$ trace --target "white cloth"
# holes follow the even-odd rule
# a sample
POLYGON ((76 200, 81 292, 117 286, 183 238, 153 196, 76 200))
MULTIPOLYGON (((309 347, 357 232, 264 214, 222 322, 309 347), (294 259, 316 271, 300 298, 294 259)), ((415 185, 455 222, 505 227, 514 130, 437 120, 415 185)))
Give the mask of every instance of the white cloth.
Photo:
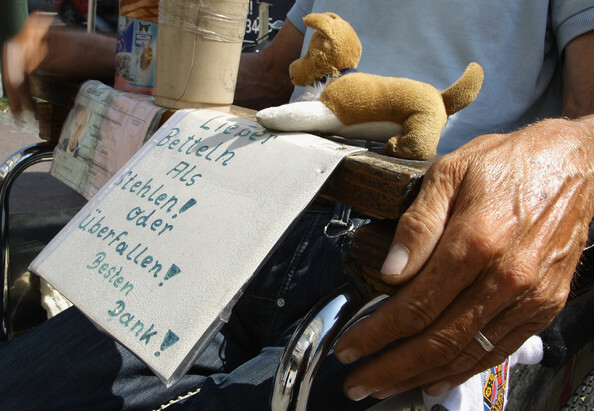
POLYGON ((488 410, 504 410, 507 402, 507 396, 509 388, 509 376, 511 371, 516 364, 530 365, 539 363, 543 356, 543 347, 542 340, 537 336, 532 336, 522 346, 503 363, 472 377, 463 384, 437 397, 433 397, 423 393, 425 409, 430 410, 438 404, 450 411, 474 411, 482 408, 488 410))

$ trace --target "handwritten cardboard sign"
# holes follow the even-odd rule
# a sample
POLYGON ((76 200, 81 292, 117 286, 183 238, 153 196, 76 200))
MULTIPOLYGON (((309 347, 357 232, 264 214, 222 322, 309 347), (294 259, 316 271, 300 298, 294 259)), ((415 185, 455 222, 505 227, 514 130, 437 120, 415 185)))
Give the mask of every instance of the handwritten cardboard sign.
POLYGON ((147 363, 166 384, 171 384, 182 376, 225 320, 242 289, 295 219, 304 209, 343 157, 360 149, 341 145, 307 134, 272 134, 254 122, 228 114, 209 110, 184 110, 175 114, 97 194, 32 263, 31 269, 46 279, 84 312, 90 318, 147 363))

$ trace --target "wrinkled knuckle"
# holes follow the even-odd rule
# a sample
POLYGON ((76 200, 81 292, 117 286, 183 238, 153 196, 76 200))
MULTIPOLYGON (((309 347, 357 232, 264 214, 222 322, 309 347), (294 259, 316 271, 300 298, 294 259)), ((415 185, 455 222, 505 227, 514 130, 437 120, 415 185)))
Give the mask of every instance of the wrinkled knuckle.
POLYGON ((535 287, 535 275, 534 277, 535 270, 532 265, 523 261, 517 261, 502 268, 500 277, 507 291, 512 295, 518 295, 530 292, 532 300, 539 301, 539 295, 538 288, 535 287))
POLYGON ((473 366, 479 362, 483 356, 483 353, 481 352, 469 350, 464 350, 459 355, 446 365, 445 369, 451 374, 457 374, 465 372, 469 370, 473 366))
POLYGON ((556 305, 559 309, 559 310, 563 308, 567 303, 567 299, 571 291, 571 280, 563 283, 556 287, 548 287, 553 289, 552 294, 549 298, 550 302, 556 305))
POLYGON ((449 365, 460 353, 463 348, 459 342, 454 338, 439 334, 434 334, 427 340, 429 348, 425 354, 425 361, 431 364, 435 364, 437 366, 442 366, 449 365))
POLYGON ((411 208, 399 218, 398 229, 409 237, 414 238, 420 237, 423 238, 435 236, 435 229, 437 218, 430 210, 419 210, 415 208, 411 208))
POLYGON ((443 193, 443 189, 448 190, 452 188, 452 185, 461 180, 460 176, 461 172, 456 162, 449 159, 440 159, 428 170, 423 180, 422 190, 432 190, 434 194, 443 193))
POLYGON ((441 251, 441 258, 445 261, 449 262, 450 264, 454 264, 458 262, 465 261, 468 250, 464 242, 456 241, 451 241, 447 243, 447 247, 443 247, 441 251))
POLYGON ((555 295, 551 296, 548 290, 547 290, 542 287, 539 287, 530 291, 529 295, 524 299, 525 303, 532 314, 531 319, 536 333, 546 327, 563 308, 565 305, 567 295, 559 296, 555 295))
POLYGON ((444 367, 445 370, 448 375, 452 375, 462 373, 468 370, 469 366, 476 363, 479 360, 475 358, 470 358, 467 356, 462 354, 456 358, 449 363, 444 367))
POLYGON ((364 347, 364 351, 371 352, 375 352, 383 348, 388 344, 394 340, 393 336, 398 335, 393 321, 384 324, 381 328, 374 328, 369 330, 365 333, 366 337, 366 341, 364 347))
POLYGON ((458 233, 455 241, 451 242, 448 247, 450 258, 465 262, 482 266, 487 266, 491 265, 505 254, 505 245, 495 239, 487 225, 475 221, 471 222, 465 221, 458 221, 454 231, 458 233))
POLYGON ((567 302, 567 299, 569 295, 569 291, 563 291, 565 292, 558 293, 550 299, 549 297, 546 301, 548 304, 548 310, 551 314, 552 317, 556 316, 565 306, 567 302))
POLYGON ((529 289, 525 294, 524 300, 530 304, 535 308, 540 308, 540 311, 549 312, 551 311, 556 313, 556 308, 562 308, 563 302, 551 294, 551 290, 544 286, 538 283, 533 284, 531 283, 524 286, 529 289))
MULTIPOLYGON (((399 367, 395 367, 391 361, 379 361, 376 366, 375 373, 377 378, 381 381, 388 381, 392 384, 396 384, 401 378, 401 371, 399 367)), ((376 387, 378 390, 384 387, 376 387)))
POLYGON ((457 172, 459 169, 459 162, 455 153, 451 153, 448 155, 444 156, 437 159, 428 171, 427 174, 429 178, 436 178, 443 175, 450 175, 457 172))
POLYGON ((469 243, 472 247, 473 252, 478 259, 485 262, 491 262, 501 257, 504 253, 504 248, 501 243, 496 240, 491 234, 475 227, 470 232, 469 243))
POLYGON ((415 334, 424 330, 434 321, 435 315, 430 311, 428 306, 420 301, 411 301, 403 307, 401 313, 398 317, 398 321, 393 322, 393 326, 397 328, 396 332, 399 332, 404 335, 410 335, 415 334))

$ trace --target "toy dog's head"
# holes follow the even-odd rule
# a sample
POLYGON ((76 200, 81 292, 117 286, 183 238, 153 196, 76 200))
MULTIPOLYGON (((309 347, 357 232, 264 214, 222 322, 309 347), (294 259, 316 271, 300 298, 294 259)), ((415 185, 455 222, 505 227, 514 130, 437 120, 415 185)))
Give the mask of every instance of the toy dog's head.
POLYGON ((303 57, 295 61, 290 65, 289 72, 293 83, 298 86, 306 86, 327 75, 337 77, 342 70, 355 69, 359 62, 362 51, 361 44, 356 33, 349 23, 333 13, 325 13, 321 14, 309 14, 304 19, 305 25, 315 30, 310 41, 307 52, 303 57))

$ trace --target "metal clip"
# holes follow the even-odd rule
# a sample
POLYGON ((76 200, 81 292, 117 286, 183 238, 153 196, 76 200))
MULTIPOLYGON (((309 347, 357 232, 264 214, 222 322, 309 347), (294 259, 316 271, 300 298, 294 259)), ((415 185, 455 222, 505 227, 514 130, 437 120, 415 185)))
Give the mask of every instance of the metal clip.
POLYGON ((324 227, 324 235, 328 238, 332 239, 347 235, 354 233, 355 229, 354 223, 350 219, 346 222, 341 220, 333 219, 324 227), (339 230, 335 233, 329 233, 329 230, 339 230))

